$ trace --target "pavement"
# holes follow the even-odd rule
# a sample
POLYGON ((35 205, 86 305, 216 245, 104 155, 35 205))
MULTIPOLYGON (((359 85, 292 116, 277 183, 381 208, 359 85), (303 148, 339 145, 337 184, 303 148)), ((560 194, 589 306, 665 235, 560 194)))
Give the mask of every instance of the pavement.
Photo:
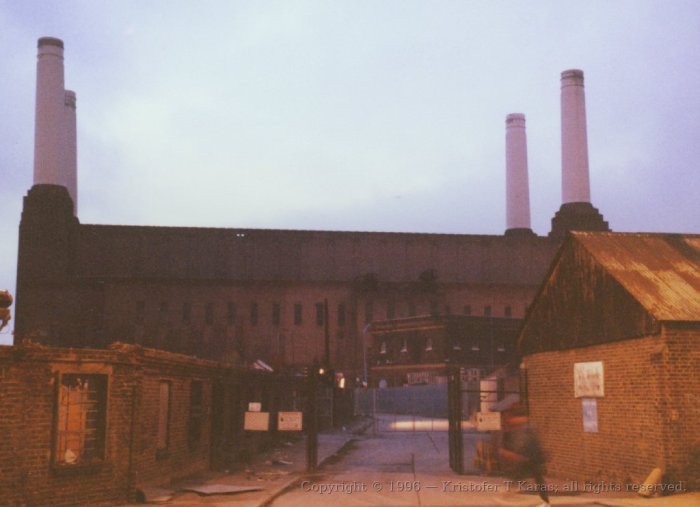
MULTIPOLYGON (((201 495, 193 492, 176 491, 168 501, 159 503, 180 507, 200 506, 219 507, 286 507, 396 505, 445 506, 499 506, 526 507, 540 505, 541 501, 530 482, 519 483, 502 477, 479 475, 457 475, 448 467, 447 450, 447 431, 386 431, 386 422, 361 417, 346 428, 330 433, 320 434, 318 447, 319 469, 313 473, 306 473, 306 444, 303 438, 258 456, 247 469, 221 474, 212 474, 198 482, 214 488, 228 486, 262 488, 256 491, 228 494, 201 495)), ((570 491, 565 483, 547 481, 548 487, 554 490, 549 499, 552 506, 667 507, 700 506, 700 493, 685 493, 664 497, 644 498, 631 491, 570 491)), ((471 461, 468 451, 479 434, 465 432, 465 464, 471 461)))
MULTIPOLYGON (((252 463, 243 469, 235 471, 209 474, 158 488, 149 488, 148 492, 153 501, 134 504, 124 504, 123 507, 136 507, 148 503, 182 507, 206 506, 213 507, 254 507, 270 505, 275 498, 305 477, 309 476, 306 471, 306 439, 293 439, 278 448, 256 455, 252 463), (219 485, 246 488, 260 488, 260 490, 231 494, 201 495, 197 493, 183 491, 184 487, 203 486, 215 486, 219 485)), ((340 452, 352 441, 374 423, 371 418, 358 418, 348 427, 318 435, 318 462, 319 468, 340 452)))

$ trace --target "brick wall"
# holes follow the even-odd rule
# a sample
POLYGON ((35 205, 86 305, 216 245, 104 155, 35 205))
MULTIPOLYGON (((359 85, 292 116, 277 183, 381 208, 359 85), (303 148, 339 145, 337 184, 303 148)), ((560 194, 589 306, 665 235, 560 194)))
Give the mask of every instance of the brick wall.
POLYGON ((693 487, 700 488, 700 477, 696 474, 700 463, 694 463, 696 470, 694 477, 690 477, 686 469, 693 451, 700 452, 700 324, 689 325, 667 326, 664 330, 666 347, 657 359, 662 365, 664 375, 663 379, 665 386, 665 403, 664 412, 666 416, 664 423, 667 429, 665 441, 665 457, 670 478, 689 481, 694 479, 693 487))
MULTIPOLYGON (((688 380, 685 360, 679 358, 680 345, 671 344, 668 353, 664 352, 664 340, 660 335, 569 350, 546 352, 530 355, 525 358, 531 419, 537 430, 548 458, 547 468, 550 475, 564 479, 613 481, 620 484, 640 482, 657 466, 665 467, 673 463, 664 463, 664 447, 668 434, 666 428, 669 406, 683 402, 688 428, 698 428, 697 410, 692 414, 687 402, 698 395, 685 393, 680 387, 688 380), (597 399, 599 433, 587 433, 583 431, 581 398, 574 398, 574 362, 603 361, 605 397, 597 399), (662 385, 667 370, 677 384, 662 385)), ((681 444, 698 435, 696 430, 693 434, 678 434, 675 439, 681 444)), ((697 380, 693 380, 695 393, 699 392, 697 380)), ((695 349, 697 362, 697 334, 695 349)))
POLYGON ((191 375, 170 370, 160 371, 154 368, 144 374, 140 388, 140 409, 138 417, 138 425, 142 430, 136 435, 136 459, 139 472, 137 484, 151 484, 162 482, 163 477, 183 477, 209 469, 210 435, 210 423, 208 419, 201 421, 200 434, 196 444, 190 448, 189 437, 190 390, 193 381, 201 382, 203 398, 202 413, 209 414, 211 386, 211 382, 200 374, 191 375), (171 394, 169 444, 166 452, 159 452, 157 448, 159 397, 160 381, 170 382, 171 394))
POLYGON ((0 491, 0 505, 108 505, 129 500, 134 486, 142 484, 164 484, 175 478, 209 469, 211 384, 222 374, 222 369, 215 363, 137 347, 118 347, 112 350, 58 349, 39 347, 0 347, 0 491), (99 373, 108 375, 104 461, 99 463, 82 466, 57 465, 52 458, 56 430, 56 384, 59 374, 90 374, 99 373), (167 456, 157 456, 158 392, 161 379, 172 383, 170 448, 167 456), (201 425, 198 444, 191 447, 188 439, 190 419, 191 387, 193 381, 200 382, 202 387, 201 425))

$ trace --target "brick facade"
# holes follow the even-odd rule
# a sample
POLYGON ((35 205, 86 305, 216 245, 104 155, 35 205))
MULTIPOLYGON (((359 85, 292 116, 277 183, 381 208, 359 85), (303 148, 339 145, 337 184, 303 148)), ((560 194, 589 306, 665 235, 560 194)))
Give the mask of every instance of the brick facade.
POLYGON ((370 386, 377 387, 380 383, 390 388, 409 384, 434 383, 446 383, 449 368, 463 368, 479 371, 479 375, 490 372, 509 364, 517 364, 515 342, 521 320, 512 318, 480 317, 459 315, 434 315, 434 316, 399 319, 374 322, 368 329, 372 341, 368 356, 368 365, 370 372, 370 386))
POLYGON ((665 330, 664 334, 575 349, 534 354, 526 358, 529 403, 531 419, 541 437, 548 460, 548 472, 555 477, 579 480, 605 480, 623 484, 642 482, 654 467, 659 467, 677 478, 688 464, 691 449, 700 445, 700 378, 697 374, 700 367, 700 332, 696 330, 665 330), (603 361, 605 396, 597 399, 599 432, 595 433, 584 432, 582 418, 582 400, 574 397, 574 363, 603 361))
POLYGON ((666 417, 663 421, 666 429, 664 453, 670 475, 694 482, 689 485, 700 490, 700 478, 697 474, 700 463, 696 462, 692 465, 696 471, 695 477, 688 477, 683 473, 687 466, 691 466, 692 452, 697 453, 696 460, 700 455, 700 325, 669 325, 664 328, 663 336, 666 346, 658 359, 661 363, 661 384, 664 390, 665 403, 664 412, 666 417))
POLYGON ((547 456, 549 474, 563 479, 605 481, 621 486, 639 484, 657 467, 663 470, 665 483, 684 481, 684 487, 700 488, 697 471, 700 466, 700 256, 698 237, 693 235, 574 233, 563 246, 520 331, 518 342, 524 356, 530 417, 538 432, 547 456), (575 396, 575 364, 602 362, 604 392, 588 392, 595 398, 586 400, 575 396), (588 408, 597 407, 597 427, 584 428, 584 419, 593 421, 590 410, 584 418, 584 402, 588 408))
MULTIPOLYGON (((0 347, 0 468, 0 505, 107 505, 133 500, 134 488, 143 485, 165 484, 174 479, 209 470, 213 459, 211 451, 235 450, 239 457, 258 449, 268 435, 245 436, 241 426, 242 413, 248 401, 263 400, 263 410, 271 410, 274 403, 289 402, 290 397, 267 389, 273 384, 255 372, 247 373, 209 361, 134 346, 117 344, 108 350, 47 348, 38 346, 0 347), (56 452, 58 429, 58 389, 61 379, 77 375, 107 378, 103 446, 103 454, 97 461, 72 463, 56 452), (170 385, 167 449, 159 449, 159 396, 161 382, 170 385), (249 390, 242 389, 241 384, 253 384, 249 390), (213 397, 216 390, 219 397, 215 404, 213 397)), ((219 456, 220 462, 228 466, 231 460, 219 456)))
POLYGON ((317 306, 328 302, 331 361, 336 369, 354 377, 363 371, 363 329, 369 321, 441 313, 522 317, 560 241, 536 236, 500 236, 449 234, 396 233, 83 225, 71 213, 70 197, 64 187, 35 184, 25 198, 20 229, 15 317, 15 345, 26 339, 54 346, 103 347, 117 340, 202 357, 250 362, 260 358, 273 365, 307 365, 324 358, 325 328, 316 319, 317 306))
POLYGON ((620 483, 643 480, 653 468, 661 465, 663 433, 660 409, 663 399, 659 386, 660 367, 652 357, 663 343, 660 337, 647 337, 642 339, 630 340, 563 351, 556 351, 531 355, 526 358, 528 397, 531 421, 541 437, 543 446, 548 458, 548 473, 564 479, 591 480, 603 479, 620 483), (605 396, 597 399, 599 433, 584 433, 581 398, 574 398, 574 363, 603 361, 605 396))

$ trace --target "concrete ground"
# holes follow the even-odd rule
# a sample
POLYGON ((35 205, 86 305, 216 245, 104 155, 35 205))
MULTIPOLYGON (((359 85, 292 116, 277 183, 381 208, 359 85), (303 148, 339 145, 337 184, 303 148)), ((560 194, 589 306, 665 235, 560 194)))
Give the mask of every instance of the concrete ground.
MULTIPOLYGON (((338 506, 533 506, 542 503, 529 482, 519 484, 500 477, 476 475, 457 475, 448 466, 447 431, 412 431, 425 426, 426 422, 416 421, 407 425, 405 419, 395 424, 384 418, 378 421, 360 421, 353 427, 331 434, 319 435, 319 460, 324 462, 317 473, 305 473, 305 444, 302 440, 261 457, 245 471, 210 478, 207 483, 262 487, 260 491, 234 494, 203 496, 193 493, 177 493, 166 504, 181 507, 206 505, 211 507, 296 506, 305 507, 333 505, 338 506), (400 427, 411 431, 387 431, 400 427)), ((557 490, 550 496, 551 505, 634 507, 700 506, 700 493, 687 494, 647 499, 630 492, 574 493, 565 490, 565 484, 549 481, 549 487, 557 490)), ((477 434, 467 431, 465 435, 465 465, 469 468, 477 434)))

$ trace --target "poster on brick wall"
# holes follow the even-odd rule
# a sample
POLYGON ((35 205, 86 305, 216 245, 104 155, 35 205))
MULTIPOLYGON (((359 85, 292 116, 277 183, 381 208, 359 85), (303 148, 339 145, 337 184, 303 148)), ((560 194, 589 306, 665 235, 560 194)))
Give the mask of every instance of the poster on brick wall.
POLYGON ((574 393, 576 398, 591 398, 604 397, 604 384, 603 361, 592 362, 574 363, 574 393))
POLYGON ((597 402, 596 398, 582 398, 582 415, 584 432, 598 433, 598 428, 597 402))

